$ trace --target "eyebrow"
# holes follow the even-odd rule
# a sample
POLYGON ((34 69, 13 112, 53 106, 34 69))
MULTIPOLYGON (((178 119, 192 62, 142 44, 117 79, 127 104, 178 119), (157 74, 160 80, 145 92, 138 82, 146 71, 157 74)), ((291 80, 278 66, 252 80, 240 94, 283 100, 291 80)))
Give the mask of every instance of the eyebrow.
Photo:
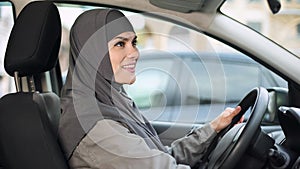
MULTIPOLYGON (((129 38, 119 36, 114 38, 115 39, 120 39, 125 41, 129 41, 129 38)), ((132 39, 135 40, 137 39, 137 36, 136 36, 132 39)))

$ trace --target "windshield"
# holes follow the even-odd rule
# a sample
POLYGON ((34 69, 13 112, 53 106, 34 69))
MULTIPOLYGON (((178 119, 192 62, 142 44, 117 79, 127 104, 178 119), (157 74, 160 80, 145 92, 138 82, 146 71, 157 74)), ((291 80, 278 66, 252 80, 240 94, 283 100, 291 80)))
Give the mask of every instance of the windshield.
POLYGON ((300 57, 300 0, 281 0, 281 9, 277 14, 273 14, 268 5, 267 0, 227 0, 221 8, 221 12, 248 26, 272 40, 290 51, 299 57, 300 57))

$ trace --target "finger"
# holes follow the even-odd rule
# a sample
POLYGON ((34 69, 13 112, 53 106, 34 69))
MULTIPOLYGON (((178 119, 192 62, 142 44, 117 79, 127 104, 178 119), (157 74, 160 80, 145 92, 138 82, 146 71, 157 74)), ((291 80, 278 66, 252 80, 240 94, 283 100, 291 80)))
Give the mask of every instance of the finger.
POLYGON ((227 107, 223 112, 223 116, 226 117, 230 117, 232 113, 234 110, 234 108, 227 107))
POLYGON ((241 111, 241 107, 239 106, 238 106, 232 111, 231 115, 234 116, 235 116, 241 111))
POLYGON ((243 123, 244 121, 244 115, 243 115, 240 120, 239 123, 243 123))

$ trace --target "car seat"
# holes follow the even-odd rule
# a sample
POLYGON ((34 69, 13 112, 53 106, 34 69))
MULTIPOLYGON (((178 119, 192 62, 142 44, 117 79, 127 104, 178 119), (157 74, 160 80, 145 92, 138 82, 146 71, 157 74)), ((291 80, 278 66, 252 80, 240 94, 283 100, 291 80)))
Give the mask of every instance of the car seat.
POLYGON ((59 98, 54 92, 45 92, 39 87, 43 84, 36 84, 41 81, 40 75, 55 68, 58 61, 58 54, 61 38, 61 23, 59 13, 57 8, 52 2, 46 1, 34 1, 25 6, 17 18, 10 35, 4 60, 5 70, 10 76, 14 76, 17 92, 5 95, 0 100, 0 166, 5 169, 67 169, 68 166, 58 141, 57 134, 58 126, 60 115, 60 105, 59 98))

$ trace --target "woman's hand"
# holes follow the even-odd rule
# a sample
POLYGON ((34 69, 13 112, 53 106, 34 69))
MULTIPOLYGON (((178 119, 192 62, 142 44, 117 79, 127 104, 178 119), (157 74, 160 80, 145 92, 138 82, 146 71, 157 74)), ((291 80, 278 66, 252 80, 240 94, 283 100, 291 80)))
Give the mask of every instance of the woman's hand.
MULTIPOLYGON (((239 106, 235 107, 237 108, 226 108, 220 115, 210 122, 211 127, 218 133, 219 132, 223 129, 227 127, 231 122, 233 118, 234 117, 241 111, 241 107, 239 106)), ((244 116, 240 119, 239 123, 243 122, 244 118, 244 116)))

